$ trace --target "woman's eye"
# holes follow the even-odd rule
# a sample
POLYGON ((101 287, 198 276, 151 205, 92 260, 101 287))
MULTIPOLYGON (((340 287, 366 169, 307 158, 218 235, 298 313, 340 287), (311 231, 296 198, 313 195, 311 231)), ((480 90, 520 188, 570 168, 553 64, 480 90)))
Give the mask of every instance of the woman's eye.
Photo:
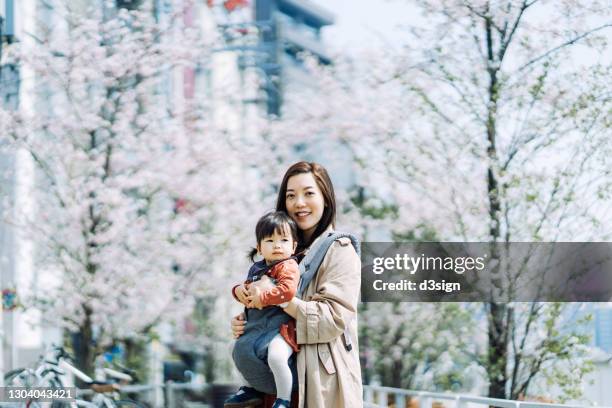
POLYGON ((306 193, 307 196, 311 196, 314 195, 314 192, 310 191, 306 193))
POLYGON ((288 199, 292 199, 294 198, 294 194, 287 194, 286 197, 288 199))

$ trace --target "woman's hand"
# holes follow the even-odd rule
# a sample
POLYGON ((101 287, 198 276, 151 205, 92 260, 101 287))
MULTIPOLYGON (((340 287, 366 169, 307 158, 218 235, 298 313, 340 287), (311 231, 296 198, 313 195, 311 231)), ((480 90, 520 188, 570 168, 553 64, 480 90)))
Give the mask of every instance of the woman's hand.
POLYGON ((283 309, 283 311, 293 318, 297 319, 297 312, 298 304, 303 301, 302 300, 296 297, 292 297, 294 298, 290 301, 288 303, 283 309))
POLYGON ((244 330, 246 323, 246 317, 244 313, 245 312, 242 312, 234 317, 231 322, 231 329, 233 334, 233 338, 236 339, 240 337, 244 332, 244 330))

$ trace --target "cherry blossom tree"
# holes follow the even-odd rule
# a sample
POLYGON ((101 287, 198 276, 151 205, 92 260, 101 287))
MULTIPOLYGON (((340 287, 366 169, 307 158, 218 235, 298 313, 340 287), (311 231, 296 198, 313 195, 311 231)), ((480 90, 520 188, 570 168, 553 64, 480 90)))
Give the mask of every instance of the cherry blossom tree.
MULTIPOLYGON (((609 34, 609 9, 604 4, 571 2, 553 4, 537 1, 468 3, 449 1, 441 5, 443 11, 424 1, 421 9, 436 30, 414 30, 428 48, 413 47, 406 53, 427 62, 413 70, 416 81, 406 81, 423 105, 419 116, 431 126, 434 137, 430 154, 440 156, 452 171, 445 187, 449 192, 440 195, 452 203, 454 235, 466 240, 478 238, 494 242, 517 240, 605 240, 606 228, 599 222, 607 210, 604 200, 611 184, 600 176, 606 169, 606 159, 597 153, 609 148, 609 122, 606 118, 606 105, 609 101, 609 66, 601 59, 608 47, 605 34, 609 34), (595 62, 590 64, 576 62, 580 52, 590 52, 595 62), (473 215, 487 222, 478 222, 473 215)), ((484 363, 488 376, 488 396, 514 398, 527 392, 534 377, 543 373, 545 364, 571 360, 588 340, 578 333, 552 329, 562 320, 558 305, 534 305, 523 309, 490 302, 485 307, 488 324, 488 347, 484 363), (543 326, 550 329, 544 336, 539 331, 543 326)), ((552 379, 564 383, 567 396, 574 397, 584 371, 578 366, 573 377, 552 379)))
MULTIPOLYGON (((314 140, 331 137, 344 148, 355 173, 355 185, 344 205, 348 217, 363 228, 366 238, 379 228, 398 239, 416 239, 433 231, 439 240, 498 242, 608 240, 610 192, 610 109, 609 60, 610 10, 604 2, 488 1, 470 2, 450 1, 412 1, 422 20, 405 29, 406 41, 403 49, 368 52, 358 60, 340 60, 332 67, 322 68, 310 63, 314 85, 312 90, 294 93, 277 131, 282 133, 292 129, 295 134, 314 140)), ((564 330, 563 308, 555 304, 521 307, 498 303, 485 304, 487 339, 478 362, 486 369, 489 396, 514 399, 530 390, 537 376, 548 376, 551 383, 561 384, 566 397, 577 397, 580 380, 589 367, 583 363, 588 337, 576 330, 564 330), (553 368, 571 362, 575 368, 567 375, 555 377, 553 368)))
POLYGON ((222 51, 223 43, 207 10, 195 8, 188 1, 186 7, 155 14, 147 2, 130 10, 105 4, 102 8, 72 2, 53 2, 53 24, 42 25, 36 33, 26 33, 36 40, 30 49, 12 49, 9 57, 34 75, 34 108, 0 112, 0 133, 11 142, 14 149, 27 152, 36 170, 31 193, 36 210, 11 220, 22 235, 36 244, 35 266, 40 275, 27 304, 43 309, 46 320, 73 332, 73 346, 80 367, 91 373, 95 354, 110 341, 150 333, 160 321, 175 321, 190 313, 198 295, 229 289, 229 280, 242 279, 248 245, 252 244, 251 230, 262 207, 261 171, 256 171, 262 144, 254 132, 243 134, 238 113, 244 98, 231 75, 231 56, 222 51), (200 92, 182 87, 187 84, 200 92))

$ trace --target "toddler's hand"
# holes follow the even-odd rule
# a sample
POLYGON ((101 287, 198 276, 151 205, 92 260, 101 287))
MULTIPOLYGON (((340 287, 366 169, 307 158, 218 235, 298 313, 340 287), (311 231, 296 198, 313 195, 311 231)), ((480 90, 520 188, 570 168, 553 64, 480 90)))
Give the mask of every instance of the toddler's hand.
POLYGON ((263 291, 266 291, 275 287, 276 287, 275 283, 274 282, 268 275, 265 275, 261 277, 261 279, 252 283, 263 291))
POLYGON ((261 302, 261 296, 260 296, 262 292, 260 288, 259 287, 255 285, 251 285, 248 292, 247 300, 248 302, 247 307, 252 308, 262 309, 263 308, 263 304, 261 302))
POLYGON ((248 305, 248 298, 247 300, 248 295, 248 291, 245 286, 246 285, 242 284, 236 288, 235 291, 236 296, 240 302, 246 306, 248 305))

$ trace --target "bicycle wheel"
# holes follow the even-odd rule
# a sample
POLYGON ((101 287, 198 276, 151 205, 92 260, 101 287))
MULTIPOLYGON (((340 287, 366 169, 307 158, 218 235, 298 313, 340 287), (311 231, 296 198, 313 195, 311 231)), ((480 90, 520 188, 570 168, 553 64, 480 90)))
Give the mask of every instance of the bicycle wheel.
POLYGON ((146 408, 148 407, 144 404, 133 400, 129 400, 125 399, 127 400, 120 400, 114 401, 116 407, 119 408, 146 408))
POLYGON ((98 406, 97 405, 92 403, 92 402, 80 399, 76 399, 75 402, 76 407, 89 408, 98 408, 98 406))
POLYGON ((20 368, 18 369, 11 370, 4 375, 4 385, 14 387, 24 387, 29 388, 35 386, 37 382, 36 374, 29 369, 20 368))
MULTIPOLYGON (((54 389, 62 389, 63 386, 59 378, 50 377, 52 378, 46 378, 45 383, 40 386, 48 387, 54 389)), ((72 404, 68 401, 64 401, 52 400, 50 407, 53 408, 70 408, 72 404)), ((43 372, 43 377, 47 377, 47 372, 43 372)))
POLYGON ((12 378, 22 372, 26 370, 25 368, 16 368, 5 373, 4 376, 4 378, 5 384, 7 380, 12 378))

